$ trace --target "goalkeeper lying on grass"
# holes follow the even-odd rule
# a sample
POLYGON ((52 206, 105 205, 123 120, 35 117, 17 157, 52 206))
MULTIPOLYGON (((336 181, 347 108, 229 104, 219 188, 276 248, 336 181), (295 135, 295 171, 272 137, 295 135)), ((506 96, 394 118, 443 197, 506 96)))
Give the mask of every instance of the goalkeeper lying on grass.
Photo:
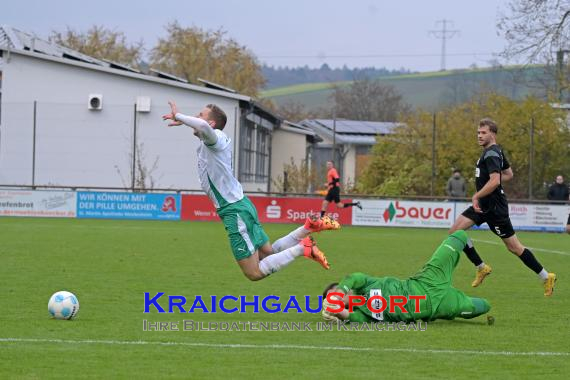
MULTIPOLYGON (((323 303, 322 314, 325 320, 348 320, 352 322, 410 322, 418 320, 430 321, 437 319, 453 319, 457 317, 468 319, 477 317, 486 313, 490 310, 491 306, 485 299, 469 297, 462 292, 452 287, 452 274, 459 260, 460 254, 467 242, 467 234, 461 230, 453 233, 439 246, 431 258, 417 274, 406 280, 402 280, 392 277, 374 277, 361 273, 354 273, 346 277, 339 283, 333 283, 326 288, 323 294, 323 303), (354 307, 351 313, 348 308, 350 295, 363 296, 367 302, 372 296, 381 296, 389 303, 383 312, 376 312, 382 308, 383 301, 369 302, 354 307), (391 296, 404 296, 408 300, 403 308, 395 307, 391 313, 389 302, 391 296), (420 299, 411 296, 425 296, 420 299), (330 296, 329 293, 338 293, 330 296), (336 312, 332 309, 341 310, 336 312)), ((488 317, 488 323, 492 323, 492 317, 488 317)), ((382 300, 376 297, 372 300, 382 300)))

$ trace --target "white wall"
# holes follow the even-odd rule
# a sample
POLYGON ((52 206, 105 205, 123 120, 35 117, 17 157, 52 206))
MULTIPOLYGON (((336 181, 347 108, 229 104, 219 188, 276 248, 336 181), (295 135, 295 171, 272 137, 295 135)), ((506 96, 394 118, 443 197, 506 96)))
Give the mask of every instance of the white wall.
POLYGON ((343 163, 343 175, 342 182, 345 186, 343 187, 346 188, 346 186, 349 182, 353 187, 355 182, 356 160, 356 150, 354 145, 345 145, 345 150, 348 146, 348 150, 344 158, 343 163))
POLYGON ((279 176, 283 177, 283 169, 285 164, 290 164, 292 157, 296 165, 300 165, 306 157, 306 135, 292 132, 282 129, 275 129, 272 136, 271 175, 272 179, 270 188, 274 191, 273 180, 277 180, 279 176))
POLYGON ((146 166, 150 167, 158 156, 158 167, 153 175, 158 179, 155 188, 170 188, 199 189, 196 167, 196 151, 199 142, 188 127, 167 128, 160 116, 169 112, 168 99, 176 100, 182 113, 195 114, 207 103, 216 103, 227 113, 228 122, 224 131, 237 145, 236 121, 237 100, 154 82, 89 69, 12 53, 9 60, 4 58, 2 92, 2 119, 0 123, 0 184, 32 185, 33 100, 37 100, 36 185, 123 187, 119 170, 129 185, 134 117, 134 104, 137 96, 151 97, 151 113, 137 113, 137 140, 144 145, 146 166), (103 110, 91 111, 87 109, 88 94, 103 94, 103 110))

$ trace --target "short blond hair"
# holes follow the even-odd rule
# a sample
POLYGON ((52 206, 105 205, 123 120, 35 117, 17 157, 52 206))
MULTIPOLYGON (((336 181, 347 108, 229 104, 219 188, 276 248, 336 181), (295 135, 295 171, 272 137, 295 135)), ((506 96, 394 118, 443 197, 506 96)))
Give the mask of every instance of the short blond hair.
POLYGON ((205 106, 210 110, 210 117, 215 123, 215 128, 218 129, 223 130, 225 126, 227 121, 227 117, 225 113, 221 108, 214 104, 209 104, 205 106))

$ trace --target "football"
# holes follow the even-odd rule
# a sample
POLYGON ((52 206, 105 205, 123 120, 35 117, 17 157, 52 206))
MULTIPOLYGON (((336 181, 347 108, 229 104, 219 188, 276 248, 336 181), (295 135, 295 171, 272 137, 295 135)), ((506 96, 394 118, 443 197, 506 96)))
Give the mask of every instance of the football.
POLYGON ((66 291, 58 291, 52 295, 48 303, 48 311, 53 318, 58 319, 70 320, 76 316, 79 310, 79 303, 77 297, 73 293, 66 291))

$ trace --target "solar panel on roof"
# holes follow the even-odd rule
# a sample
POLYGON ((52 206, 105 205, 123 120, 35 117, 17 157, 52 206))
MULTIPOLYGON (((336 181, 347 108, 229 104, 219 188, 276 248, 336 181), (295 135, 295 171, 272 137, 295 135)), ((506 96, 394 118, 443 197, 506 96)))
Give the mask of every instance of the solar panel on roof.
MULTIPOLYGON (((365 121, 345 120, 336 120, 336 133, 347 134, 365 134, 372 135, 389 133, 398 123, 365 121)), ((330 119, 319 119, 313 121, 323 127, 331 131, 333 130, 334 121, 330 119)))
POLYGON ((182 78, 175 76, 171 74, 167 73, 154 69, 150 69, 150 72, 155 74, 156 75, 161 78, 179 81, 181 82, 188 83, 188 81, 182 78))
POLYGON ((111 68, 113 68, 120 69, 137 73, 140 73, 140 71, 127 65, 126 65, 109 60, 103 59, 103 61, 109 64, 111 68))

